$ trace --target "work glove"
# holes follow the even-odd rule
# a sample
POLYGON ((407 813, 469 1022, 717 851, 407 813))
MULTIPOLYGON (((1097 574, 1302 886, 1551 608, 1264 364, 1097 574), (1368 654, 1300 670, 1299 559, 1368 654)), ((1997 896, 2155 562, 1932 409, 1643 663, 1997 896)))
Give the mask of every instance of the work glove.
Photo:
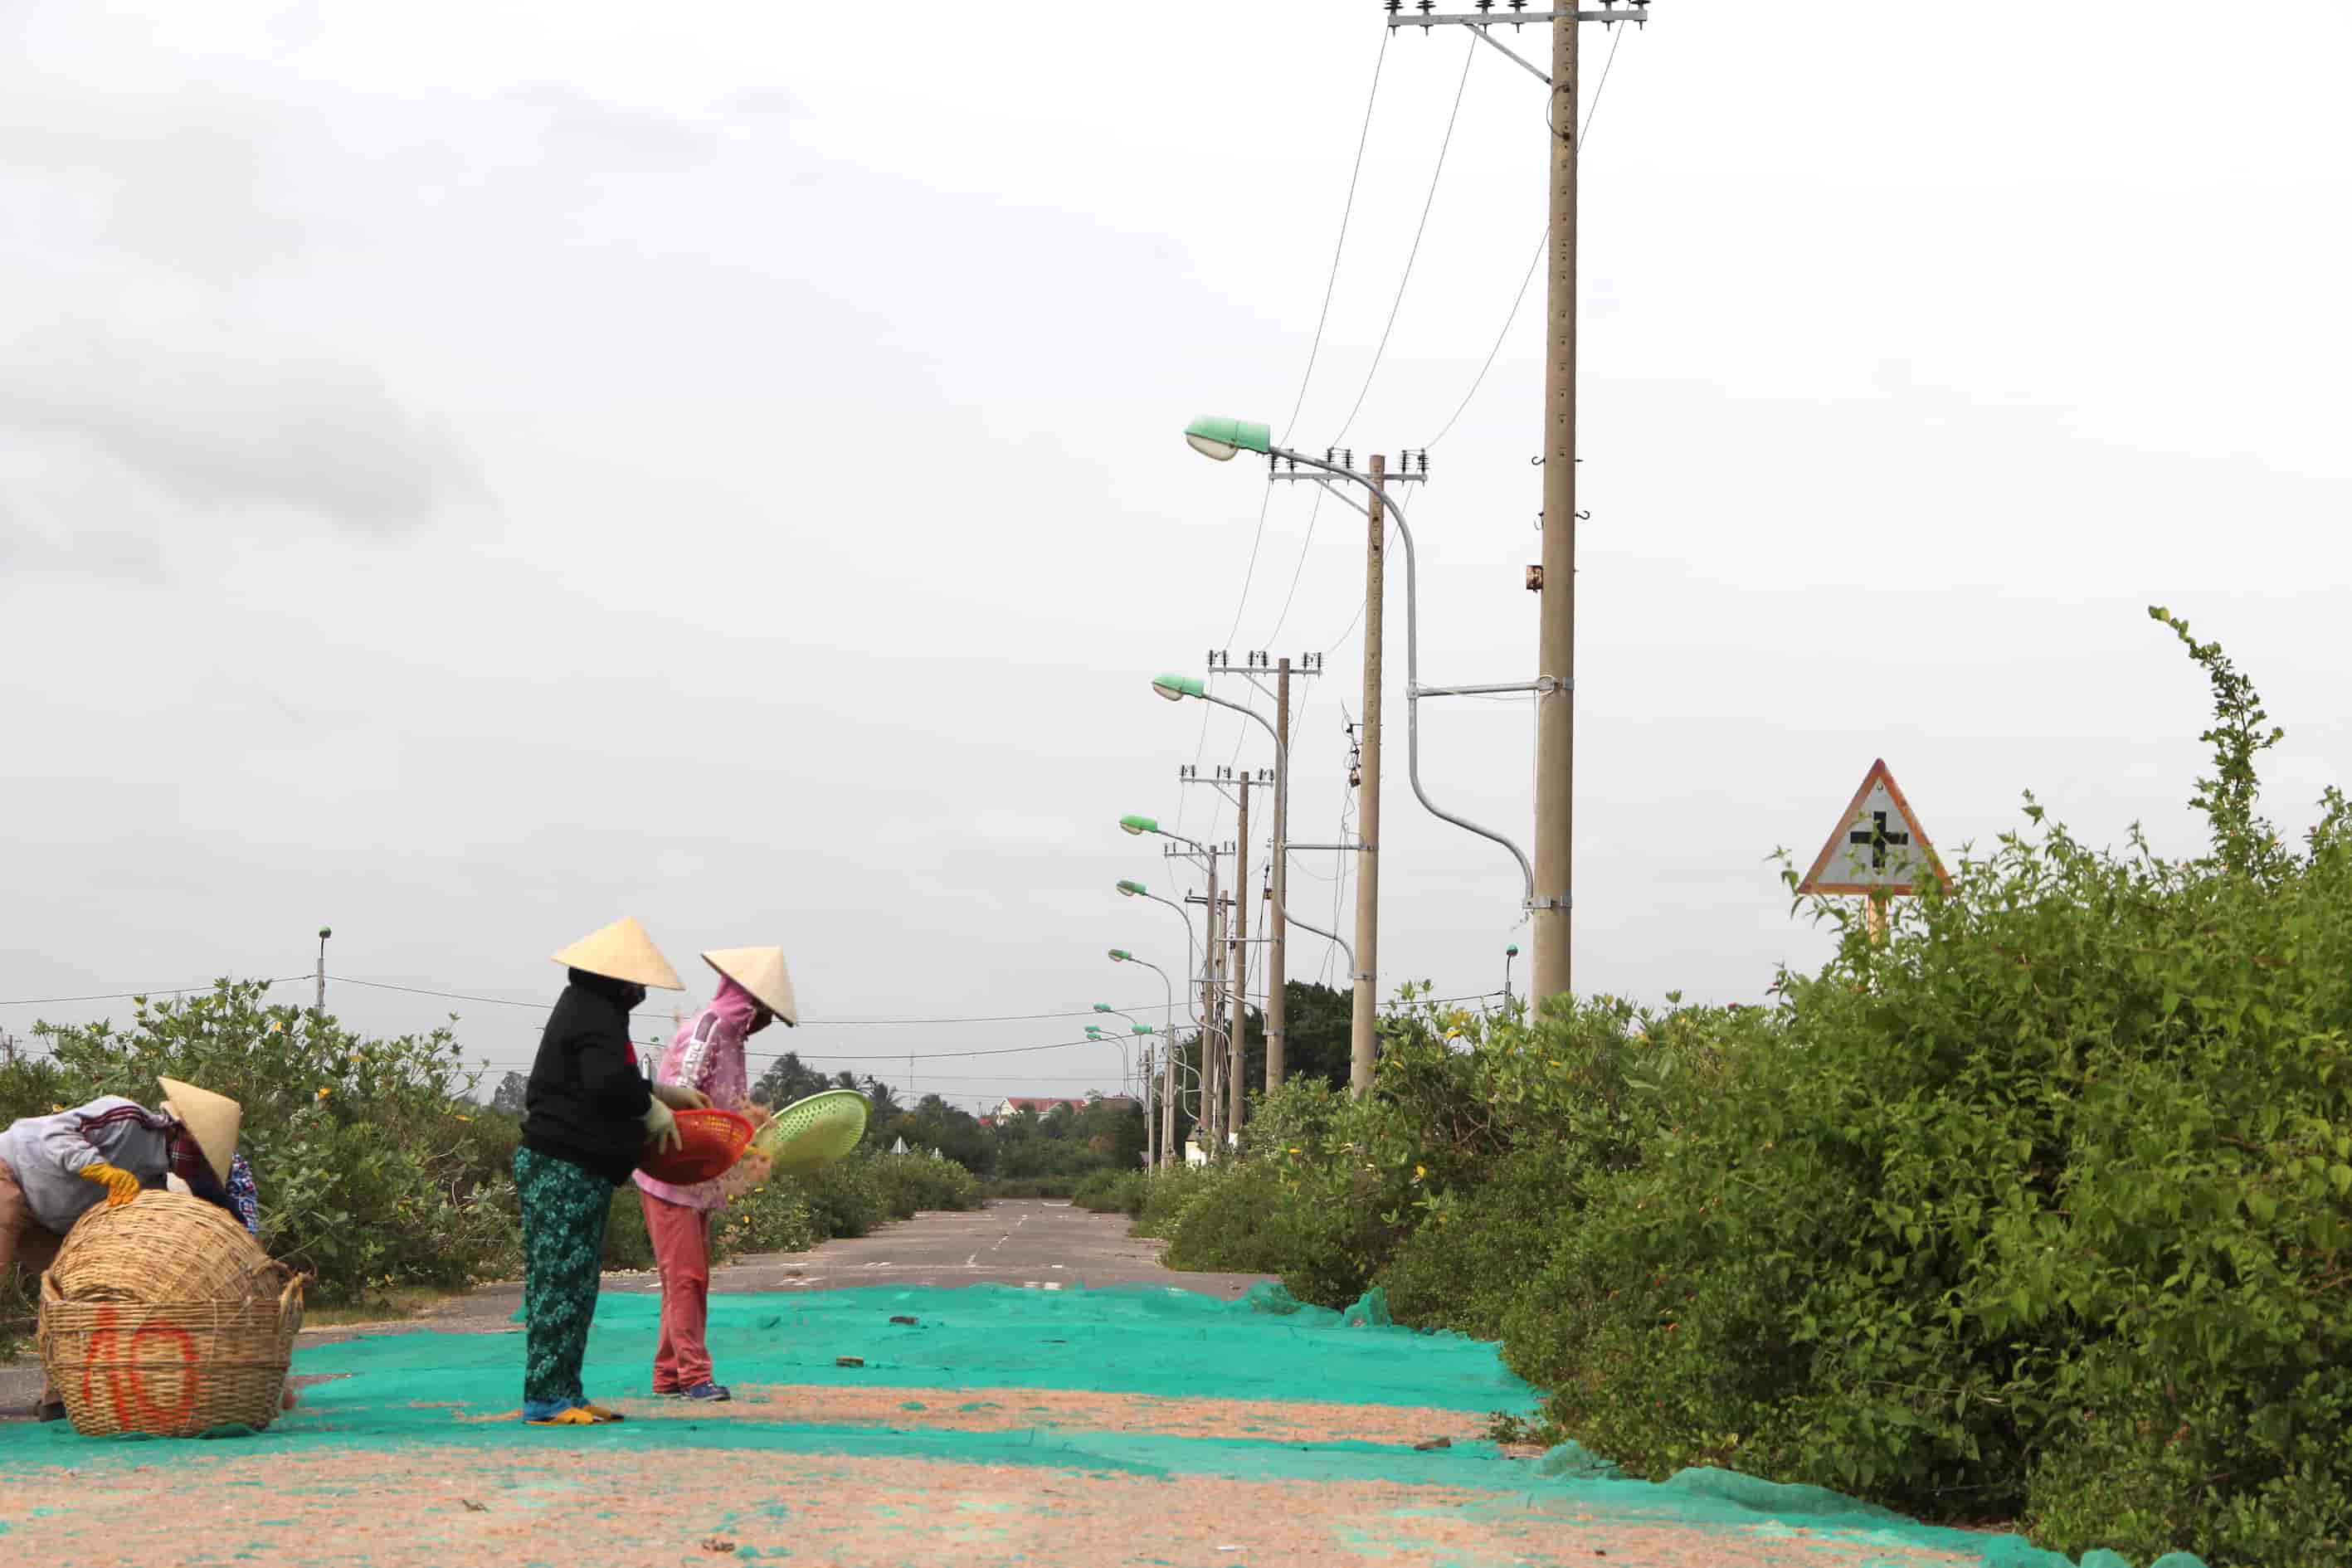
POLYGON ((106 1205, 111 1208, 131 1201, 142 1190, 141 1181, 135 1174, 109 1163, 99 1162, 84 1167, 79 1173, 83 1179, 99 1184, 107 1189, 106 1205))
POLYGON ((672 1110, 656 1091, 642 1119, 648 1141, 664 1152, 675 1152, 682 1146, 682 1137, 677 1129, 672 1110))
POLYGON ((682 1086, 653 1085, 651 1089, 655 1098, 674 1110, 708 1108, 710 1102, 707 1095, 698 1090, 682 1086))

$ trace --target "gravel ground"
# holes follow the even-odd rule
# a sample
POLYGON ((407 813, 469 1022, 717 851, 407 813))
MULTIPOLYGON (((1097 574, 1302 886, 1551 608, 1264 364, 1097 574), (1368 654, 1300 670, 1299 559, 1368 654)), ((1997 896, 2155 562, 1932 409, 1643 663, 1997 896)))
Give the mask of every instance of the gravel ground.
MULTIPOLYGON (((1226 1307, 1253 1279, 1169 1274, 1119 1221, 1045 1203, 920 1219, 862 1241, 723 1270, 713 1325, 735 1337, 721 1363, 742 1367, 735 1403, 704 1406, 625 1396, 649 1342, 648 1302, 616 1303, 598 1342, 627 1363, 595 1373, 631 1421, 593 1429, 528 1429, 506 1408, 520 1348, 511 1291, 494 1288, 400 1330, 305 1335, 306 1402, 258 1440, 150 1444, 93 1443, 58 1427, 0 1422, 0 1563, 227 1565, 247 1563, 320 1568, 560 1568, 775 1562, 888 1568, 960 1564, 1059 1568, 1413 1564, 1417 1568, 1978 1568, 1989 1559, 1946 1536, 1926 1546, 1891 1528, 1727 1509, 1664 1487, 1546 1479, 1521 1453, 1479 1442, 1487 1409, 1516 1385, 1480 1347, 1384 1329, 1364 1333, 1226 1307), (863 1352, 863 1371, 838 1372, 835 1350, 863 1352), (1091 1298, 1080 1285, 1160 1288, 1091 1298)), ((631 1297, 651 1281, 616 1277, 606 1289, 631 1297)))
POLYGON ((5 1540, 12 1563, 173 1564, 180 1568, 251 1562, 297 1568, 438 1568, 478 1564, 656 1568, 753 1561, 883 1568, 1019 1563, 1027 1568, 1216 1564, 1242 1568, 1360 1568, 1365 1563, 1626 1568, 1975 1568, 1972 1557, 1829 1539, 1775 1524, 1732 1531, 1601 1519, 1543 1498, 1377 1482, 1261 1483, 1110 1476, 910 1459, 784 1460, 718 1450, 650 1468, 626 1448, 566 1449, 551 1432, 543 1453, 502 1456, 418 1447, 395 1456, 315 1453, 257 1468, 237 1458, 200 1456, 97 1479, 56 1471, 11 1477, 11 1489, 39 1489, 47 1505, 16 1520, 5 1540))

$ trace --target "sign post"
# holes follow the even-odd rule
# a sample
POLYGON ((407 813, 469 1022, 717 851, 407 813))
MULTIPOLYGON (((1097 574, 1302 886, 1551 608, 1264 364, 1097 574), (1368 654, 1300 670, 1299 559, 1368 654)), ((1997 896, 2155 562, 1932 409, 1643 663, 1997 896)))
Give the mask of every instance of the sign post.
POLYGON ((1949 879, 1929 839, 1883 759, 1874 761, 1838 826, 1834 828, 1797 889, 1800 893, 1860 895, 1865 897, 1865 931, 1873 944, 1884 940, 1888 900, 1915 893, 1921 877, 1928 874, 1946 885, 1949 879))

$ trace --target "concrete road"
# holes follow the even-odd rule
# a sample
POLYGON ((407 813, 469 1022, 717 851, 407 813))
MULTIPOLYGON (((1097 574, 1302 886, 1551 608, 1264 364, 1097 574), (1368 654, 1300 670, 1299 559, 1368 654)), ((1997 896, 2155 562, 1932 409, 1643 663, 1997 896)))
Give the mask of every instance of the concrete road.
MULTIPOLYGON (((1097 1288, 1149 1282, 1231 1300, 1266 1276, 1183 1273, 1166 1269, 1159 1261, 1160 1243, 1130 1237, 1124 1216, 1097 1215, 1055 1200, 993 1202, 981 1211, 923 1214, 862 1238, 835 1240, 806 1253, 754 1255, 714 1271, 713 1293, 802 1289, 823 1290, 887 1284, 950 1288, 988 1283, 1038 1287, 1077 1285, 1097 1288)), ((396 1323, 305 1330, 302 1343, 315 1344, 404 1329, 476 1332, 507 1327, 520 1304, 520 1285, 511 1282, 487 1286, 396 1323)), ((40 1384, 38 1363, 29 1354, 0 1371, 0 1422, 31 1419, 40 1384)), ((604 1275, 602 1289, 617 1293, 657 1290, 654 1275, 617 1273, 604 1275)))

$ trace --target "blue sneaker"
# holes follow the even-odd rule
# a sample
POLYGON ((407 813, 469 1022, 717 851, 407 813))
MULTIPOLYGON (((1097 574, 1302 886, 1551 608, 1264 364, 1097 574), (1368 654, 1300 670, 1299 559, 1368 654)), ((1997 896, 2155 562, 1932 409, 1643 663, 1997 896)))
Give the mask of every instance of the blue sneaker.
POLYGON ((707 1382, 693 1388, 681 1390, 677 1396, 683 1399, 706 1402, 723 1402, 731 1400, 731 1393, 728 1388, 714 1382, 707 1382))

